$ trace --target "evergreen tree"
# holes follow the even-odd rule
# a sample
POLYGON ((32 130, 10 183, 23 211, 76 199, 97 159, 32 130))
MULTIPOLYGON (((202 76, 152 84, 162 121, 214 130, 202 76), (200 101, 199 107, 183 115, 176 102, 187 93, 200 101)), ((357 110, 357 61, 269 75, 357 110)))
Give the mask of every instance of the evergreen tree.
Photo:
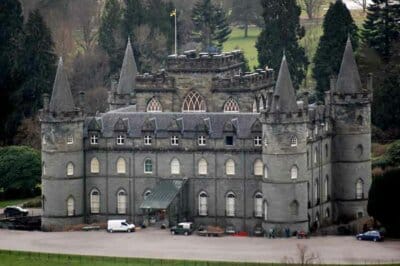
POLYGON ((123 12, 122 27, 122 36, 126 39, 130 36, 134 41, 135 37, 135 29, 139 26, 145 23, 146 11, 143 5, 142 4, 141 0, 125 0, 126 7, 123 12))
POLYGON ((202 43, 202 48, 208 50, 217 48, 221 49, 224 42, 226 42, 229 37, 231 30, 228 24, 227 20, 226 15, 223 9, 219 7, 212 4, 210 0, 198 0, 195 4, 192 11, 192 20, 194 27, 192 34, 193 38, 198 41, 202 43))
POLYGON ((342 58, 348 36, 350 35, 354 49, 358 48, 358 41, 357 28, 351 15, 345 4, 340 0, 339 0, 331 4, 325 16, 323 24, 323 34, 320 40, 314 59, 315 65, 313 71, 313 76, 317 83, 316 88, 316 95, 318 100, 323 100, 324 96, 324 91, 329 90, 330 76, 335 75, 339 73, 342 58))
POLYGON ((107 0, 104 9, 101 19, 99 30, 99 44, 101 48, 105 51, 109 58, 110 72, 111 75, 116 74, 121 66, 122 62, 123 52, 123 44, 121 36, 122 11, 118 0, 107 0))
POLYGON ((368 11, 367 18, 364 24, 364 28, 362 35, 364 42, 370 47, 377 51, 386 63, 392 55, 391 48, 394 42, 400 42, 400 1, 396 0, 373 0, 373 4, 368 7, 368 11))
POLYGON ((50 30, 45 23, 39 11, 40 10, 35 10, 29 14, 29 18, 25 26, 25 32, 23 50, 21 70, 24 75, 24 82, 18 91, 15 101, 19 103, 18 107, 23 116, 28 117, 33 116, 41 106, 41 101, 43 93, 50 93, 54 78, 57 59, 54 53, 54 45, 50 30))
POLYGON ((279 1, 273 0, 261 0, 265 25, 257 41, 256 46, 258 53, 258 60, 261 68, 267 66, 274 69, 278 72, 284 51, 289 64, 289 68, 295 88, 298 88, 305 77, 308 64, 308 60, 306 56, 304 48, 300 47, 298 41, 305 36, 304 28, 300 26, 299 18, 301 11, 295 0, 283 0, 279 1))
POLYGON ((0 124, 2 125, 0 128, 0 139, 1 145, 10 141, 17 127, 12 118, 15 105, 9 97, 13 94, 20 84, 21 77, 19 74, 18 66, 21 45, 20 45, 23 29, 23 18, 21 5, 18 0, 1 0, 0 3, 0 107, 0 124))

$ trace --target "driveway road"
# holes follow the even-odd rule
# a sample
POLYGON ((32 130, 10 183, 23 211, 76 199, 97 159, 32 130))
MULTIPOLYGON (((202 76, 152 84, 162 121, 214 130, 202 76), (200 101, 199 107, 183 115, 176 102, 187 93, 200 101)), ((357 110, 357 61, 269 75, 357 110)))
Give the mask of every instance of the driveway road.
POLYGON ((171 259, 213 260, 222 261, 267 262, 282 262, 285 257, 297 260, 297 244, 306 244, 309 251, 317 253, 322 263, 349 263, 400 262, 400 241, 388 241, 381 243, 358 241, 351 237, 338 237, 334 236, 324 237, 316 237, 304 240, 292 239, 273 239, 246 237, 234 237, 208 238, 195 235, 189 236, 172 236, 165 230, 146 229, 133 233, 115 233, 111 234, 104 231, 90 232, 59 232, 53 233, 0 230, 0 249, 56 253, 90 255, 171 259))

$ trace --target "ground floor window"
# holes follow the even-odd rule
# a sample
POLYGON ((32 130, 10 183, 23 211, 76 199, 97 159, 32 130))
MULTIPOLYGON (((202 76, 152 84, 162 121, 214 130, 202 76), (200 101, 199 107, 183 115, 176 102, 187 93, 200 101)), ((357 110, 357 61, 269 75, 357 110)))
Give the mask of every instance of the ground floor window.
POLYGON ((73 197, 69 197, 67 200, 67 216, 74 216, 75 214, 74 198, 73 197))
POLYGON ((127 196, 125 191, 124 190, 120 190, 118 193, 117 198, 117 210, 118 214, 126 214, 127 208, 127 196))
POLYGON ((98 214, 100 211, 100 194, 98 190, 95 189, 91 191, 90 196, 90 209, 92 214, 98 214))

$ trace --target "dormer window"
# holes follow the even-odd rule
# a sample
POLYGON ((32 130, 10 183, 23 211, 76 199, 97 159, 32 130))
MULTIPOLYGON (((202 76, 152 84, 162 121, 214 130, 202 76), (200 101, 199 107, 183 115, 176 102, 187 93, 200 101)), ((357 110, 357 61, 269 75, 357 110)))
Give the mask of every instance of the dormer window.
POLYGON ((67 138, 67 144, 70 145, 74 143, 74 140, 72 135, 69 135, 67 138))
POLYGON ((90 139, 90 143, 93 145, 97 145, 98 143, 98 136, 96 135, 91 135, 90 139))
POLYGON ((297 141, 298 143, 297 138, 296 136, 292 136, 290 142, 291 140, 291 147, 296 147, 297 145, 297 141))
POLYGON ((117 138, 117 145, 124 145, 125 141, 125 140, 124 136, 120 135, 118 135, 117 138))
POLYGON ((206 137, 204 136, 199 136, 198 139, 198 145, 201 146, 205 146, 206 144, 206 137))
POLYGON ((233 146, 234 142, 233 136, 226 136, 225 139, 225 145, 228 146, 233 146))
POLYGON ((145 136, 144 137, 144 145, 148 146, 152 145, 152 137, 148 135, 147 135, 145 136))
POLYGON ((171 145, 175 146, 179 145, 179 137, 177 136, 172 136, 171 139, 171 145))
POLYGON ((262 146, 262 137, 260 136, 256 136, 254 139, 254 146, 258 147, 262 146))

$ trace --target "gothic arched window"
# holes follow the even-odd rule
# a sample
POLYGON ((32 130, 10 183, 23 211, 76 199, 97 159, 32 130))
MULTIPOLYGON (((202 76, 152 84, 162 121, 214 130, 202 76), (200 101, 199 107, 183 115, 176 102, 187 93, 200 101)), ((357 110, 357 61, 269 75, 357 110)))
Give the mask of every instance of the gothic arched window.
POLYGON ((67 203, 67 216, 74 216, 75 214, 75 202, 73 197, 71 195, 69 198, 68 196, 67 203))
POLYGON ((97 189, 93 189, 90 194, 90 207, 91 213, 96 214, 100 212, 100 194, 98 190, 97 189))
POLYGON ((233 192, 229 192, 226 196, 226 216, 232 217, 235 216, 235 198, 236 198, 234 193, 233 192))
POLYGON ((121 158, 119 158, 117 162, 117 173, 120 174, 125 174, 126 172, 126 163, 125 159, 121 158))
POLYGON ((207 175, 208 169, 207 165, 207 161, 203 158, 199 160, 198 165, 198 174, 201 175, 207 175))
POLYGON ((198 200, 199 200, 199 215, 202 216, 206 216, 208 213, 208 205, 207 207, 208 196, 206 192, 202 191, 203 192, 200 192, 198 200))
POLYGON ((240 110, 239 105, 236 100, 232 99, 234 98, 229 98, 227 102, 225 103, 224 108, 224 112, 239 112, 240 110))
POLYGON ((292 165, 291 172, 291 179, 297 179, 298 177, 298 168, 295 164, 293 167, 292 165))
POLYGON ((232 159, 228 159, 226 162, 225 169, 226 167, 226 175, 235 175, 235 163, 232 159))
POLYGON ((206 104, 204 99, 198 92, 193 90, 192 92, 191 90, 185 98, 183 103, 182 110, 184 112, 206 112, 206 104))
POLYGON ((100 165, 98 160, 95 156, 94 158, 92 158, 90 165, 90 172, 93 173, 99 173, 100 171, 100 165))
POLYGON ((158 99, 157 99, 153 97, 148 103, 146 108, 147 112, 162 112, 162 106, 158 99))
POLYGON ((127 208, 127 197, 126 192, 122 189, 118 191, 117 196, 117 213, 120 214, 126 214, 127 208))
POLYGON ((262 176, 263 174, 263 162, 259 159, 257 159, 254 163, 254 175, 257 176, 262 176))
POLYGON ((67 165, 67 176, 73 176, 74 174, 74 167, 73 163, 69 162, 67 165))
POLYGON ((257 193, 254 198, 254 213, 255 217, 262 217, 263 215, 263 195, 261 193, 257 193))

